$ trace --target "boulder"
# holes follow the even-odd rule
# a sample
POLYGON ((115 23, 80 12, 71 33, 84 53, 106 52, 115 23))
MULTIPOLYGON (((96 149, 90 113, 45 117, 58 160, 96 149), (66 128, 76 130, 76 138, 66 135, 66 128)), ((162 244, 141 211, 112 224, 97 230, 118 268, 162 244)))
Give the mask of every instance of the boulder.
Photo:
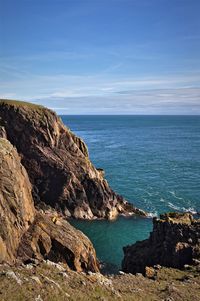
POLYGON ((145 275, 147 278, 155 280, 157 275, 157 273, 155 269, 151 267, 146 266, 145 269, 145 275))

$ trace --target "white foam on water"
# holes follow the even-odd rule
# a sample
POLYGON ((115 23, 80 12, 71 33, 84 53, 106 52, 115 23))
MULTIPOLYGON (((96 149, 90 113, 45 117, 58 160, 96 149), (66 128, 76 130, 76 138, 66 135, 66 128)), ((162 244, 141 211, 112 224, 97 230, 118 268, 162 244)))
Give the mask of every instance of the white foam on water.
POLYGON ((165 199, 161 198, 160 197, 160 202, 166 203, 164 202, 166 202, 165 199))
POLYGON ((175 192, 176 191, 170 191, 168 192, 176 198, 176 199, 183 200, 183 198, 182 197, 178 197, 175 192))
POLYGON ((179 207, 175 205, 170 202, 168 202, 168 206, 173 209, 178 211, 187 212, 192 214, 196 214, 198 212, 192 207, 187 208, 183 207, 179 207))
POLYGON ((197 212, 194 208, 190 207, 188 208, 182 207, 182 209, 185 213, 186 212, 193 214, 197 214, 197 212))
POLYGON ((170 202, 168 202, 168 206, 173 209, 179 211, 181 211, 181 207, 179 207, 170 202))
POLYGON ((152 196, 156 194, 153 192, 146 191, 146 193, 150 196, 152 196))
POLYGON ((156 211, 154 212, 149 212, 147 215, 148 218, 158 217, 158 213, 156 211))

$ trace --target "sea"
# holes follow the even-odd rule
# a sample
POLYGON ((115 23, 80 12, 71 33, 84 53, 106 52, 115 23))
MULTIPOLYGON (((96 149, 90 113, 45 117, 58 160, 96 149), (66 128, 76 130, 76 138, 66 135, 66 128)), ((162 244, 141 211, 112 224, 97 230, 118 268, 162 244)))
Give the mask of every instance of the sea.
POLYGON ((149 218, 132 217, 126 218, 121 216, 116 221, 99 220, 91 221, 71 220, 71 223, 87 235, 93 243, 100 261, 108 272, 114 273, 120 270, 123 257, 123 247, 147 238, 152 228, 152 217, 165 212, 174 211, 195 213, 200 212, 200 116, 143 116, 61 116, 64 124, 85 141, 88 147, 90 159, 97 168, 104 168, 105 176, 112 188, 130 202, 149 213, 149 218))

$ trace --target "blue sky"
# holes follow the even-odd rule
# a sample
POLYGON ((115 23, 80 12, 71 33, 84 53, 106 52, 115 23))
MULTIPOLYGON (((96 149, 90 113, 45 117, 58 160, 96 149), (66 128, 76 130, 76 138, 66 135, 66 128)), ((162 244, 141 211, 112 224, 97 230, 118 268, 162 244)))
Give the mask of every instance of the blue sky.
POLYGON ((0 0, 0 97, 25 100, 42 104, 54 109, 60 114, 200 114, 200 0, 194 0, 26 0, 0 0))

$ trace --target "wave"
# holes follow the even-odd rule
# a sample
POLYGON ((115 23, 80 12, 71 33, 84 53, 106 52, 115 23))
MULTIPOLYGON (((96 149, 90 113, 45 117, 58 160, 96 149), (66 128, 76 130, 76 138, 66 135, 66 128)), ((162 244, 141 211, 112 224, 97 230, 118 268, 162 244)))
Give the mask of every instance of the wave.
POLYGON ((187 212, 193 214, 197 214, 197 211, 192 207, 187 208, 183 207, 182 206, 182 210, 185 212, 187 212))
POLYGON ((179 211, 181 210, 181 207, 179 207, 170 202, 168 202, 168 206, 173 209, 179 211))
POLYGON ((145 192, 149 195, 147 196, 155 196, 157 194, 155 192, 151 192, 147 191, 145 192))
POLYGON ((165 199, 161 198, 160 197, 160 202, 164 202, 165 203, 166 202, 165 199))
POLYGON ((183 200, 183 198, 182 197, 178 197, 175 192, 176 191, 170 191, 168 192, 176 198, 176 199, 183 200))
POLYGON ((106 145, 105 148, 106 149, 113 149, 117 148, 124 147, 124 144, 117 143, 119 144, 115 143, 111 143, 113 144, 106 145))
POLYGON ((149 212, 147 215, 148 218, 158 217, 158 213, 156 211, 154 212, 149 212))
POLYGON ((192 207, 187 208, 183 207, 180 207, 175 205, 170 202, 168 202, 168 206, 173 209, 178 211, 187 212, 193 214, 197 214, 197 211, 192 207))

